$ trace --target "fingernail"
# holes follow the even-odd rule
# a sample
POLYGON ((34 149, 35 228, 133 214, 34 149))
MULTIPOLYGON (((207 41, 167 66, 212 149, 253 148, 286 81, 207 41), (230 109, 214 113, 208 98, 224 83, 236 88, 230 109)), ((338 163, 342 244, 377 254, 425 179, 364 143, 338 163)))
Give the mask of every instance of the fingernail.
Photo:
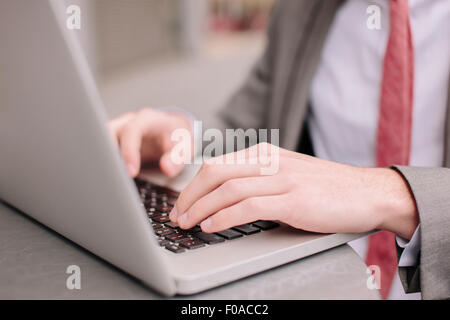
POLYGON ((202 230, 205 231, 211 230, 210 229, 212 224, 211 219, 212 218, 209 218, 205 220, 200 224, 202 230))
POLYGON ((186 224, 187 220, 187 214, 185 214, 187 213, 183 214, 180 216, 179 216, 178 220, 178 224, 182 226, 184 226, 186 224))
POLYGON ((169 214, 169 217, 172 222, 176 222, 178 214, 175 206, 174 206, 169 214))
POLYGON ((129 174, 132 176, 135 176, 136 172, 136 169, 130 162, 127 166, 129 174))

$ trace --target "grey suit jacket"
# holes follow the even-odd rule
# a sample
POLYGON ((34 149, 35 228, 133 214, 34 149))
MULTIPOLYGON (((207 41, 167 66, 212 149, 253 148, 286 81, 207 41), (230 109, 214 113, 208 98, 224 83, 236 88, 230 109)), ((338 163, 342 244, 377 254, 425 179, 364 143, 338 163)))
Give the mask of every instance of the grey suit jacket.
MULTIPOLYGON (((253 128, 280 129, 280 147, 295 150, 298 145, 309 103, 311 83, 320 59, 322 47, 336 12, 343 0, 280 0, 274 8, 268 31, 268 42, 265 52, 252 70, 244 84, 221 111, 218 118, 222 121, 218 125, 224 128, 253 128)), ((437 299, 450 298, 450 168, 450 126, 450 113, 447 111, 446 128, 445 157, 441 168, 395 167, 408 183, 416 201, 420 219, 422 236, 421 243, 420 266, 412 268, 400 268, 399 272, 406 292, 421 290, 423 299, 437 299)))

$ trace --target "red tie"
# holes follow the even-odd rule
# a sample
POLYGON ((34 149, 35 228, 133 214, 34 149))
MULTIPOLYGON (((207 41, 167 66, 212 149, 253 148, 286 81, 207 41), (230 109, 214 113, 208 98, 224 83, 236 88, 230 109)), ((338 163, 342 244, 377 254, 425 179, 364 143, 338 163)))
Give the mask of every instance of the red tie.
MULTIPOLYGON (((376 151, 376 166, 381 167, 387 167, 395 164, 408 166, 411 146, 411 134, 413 99, 413 72, 414 56, 409 16, 408 0, 390 0, 390 33, 384 60, 377 138, 376 151)), ((397 259, 394 234, 386 231, 382 231, 369 237, 369 247, 366 262, 367 266, 374 265, 380 267, 381 275, 380 292, 383 299, 388 297, 397 266, 397 259)))

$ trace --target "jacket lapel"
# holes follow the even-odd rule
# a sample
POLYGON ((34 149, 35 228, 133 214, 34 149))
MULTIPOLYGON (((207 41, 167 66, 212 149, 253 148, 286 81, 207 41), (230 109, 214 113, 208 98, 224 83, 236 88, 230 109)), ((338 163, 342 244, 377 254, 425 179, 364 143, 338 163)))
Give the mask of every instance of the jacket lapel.
POLYGON ((304 19, 305 26, 299 29, 298 22, 294 23, 295 29, 290 26, 291 30, 287 30, 283 33, 290 35, 291 41, 297 37, 298 41, 293 41, 297 48, 283 51, 287 52, 291 51, 291 56, 282 57, 282 59, 276 59, 284 65, 273 69, 285 74, 283 78, 275 76, 278 81, 278 88, 275 88, 274 92, 283 94, 282 98, 274 96, 272 102, 273 106, 272 110, 277 110, 276 114, 270 116, 274 121, 273 125, 277 125, 280 130, 280 145, 285 148, 293 150, 297 147, 298 142, 308 107, 311 84, 320 59, 323 45, 336 12, 343 0, 324 0, 320 1, 308 1, 298 10, 292 10, 301 16, 297 19, 304 19))

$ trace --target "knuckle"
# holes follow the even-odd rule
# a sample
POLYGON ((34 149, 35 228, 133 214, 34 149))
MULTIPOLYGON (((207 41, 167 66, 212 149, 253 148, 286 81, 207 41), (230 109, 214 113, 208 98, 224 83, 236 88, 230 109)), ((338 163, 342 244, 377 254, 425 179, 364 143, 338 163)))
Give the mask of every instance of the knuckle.
POLYGON ((157 111, 154 109, 147 107, 140 109, 137 113, 135 118, 141 121, 147 121, 147 119, 155 119, 157 114, 157 111))
POLYGON ((200 170, 203 176, 208 176, 214 173, 214 169, 215 165, 212 161, 205 161, 202 165, 200 170))
POLYGON ((145 108, 141 108, 138 112, 137 111, 138 115, 146 115, 151 114, 155 111, 154 110, 148 107, 143 107, 145 108))
POLYGON ((289 189, 292 189, 297 186, 298 182, 298 177, 296 175, 288 174, 283 177, 283 178, 285 182, 289 189))
POLYGON ((218 159, 220 156, 218 157, 211 157, 207 159, 203 162, 203 166, 201 167, 205 166, 203 167, 211 166, 217 164, 218 159))
POLYGON ((223 183, 221 189, 222 187, 223 191, 229 194, 234 194, 239 193, 240 189, 240 185, 237 181, 232 179, 233 180, 228 180, 223 183))
POLYGON ((253 213, 259 211, 261 208, 260 204, 257 198, 253 197, 251 197, 244 200, 244 210, 245 210, 250 213, 253 213))

